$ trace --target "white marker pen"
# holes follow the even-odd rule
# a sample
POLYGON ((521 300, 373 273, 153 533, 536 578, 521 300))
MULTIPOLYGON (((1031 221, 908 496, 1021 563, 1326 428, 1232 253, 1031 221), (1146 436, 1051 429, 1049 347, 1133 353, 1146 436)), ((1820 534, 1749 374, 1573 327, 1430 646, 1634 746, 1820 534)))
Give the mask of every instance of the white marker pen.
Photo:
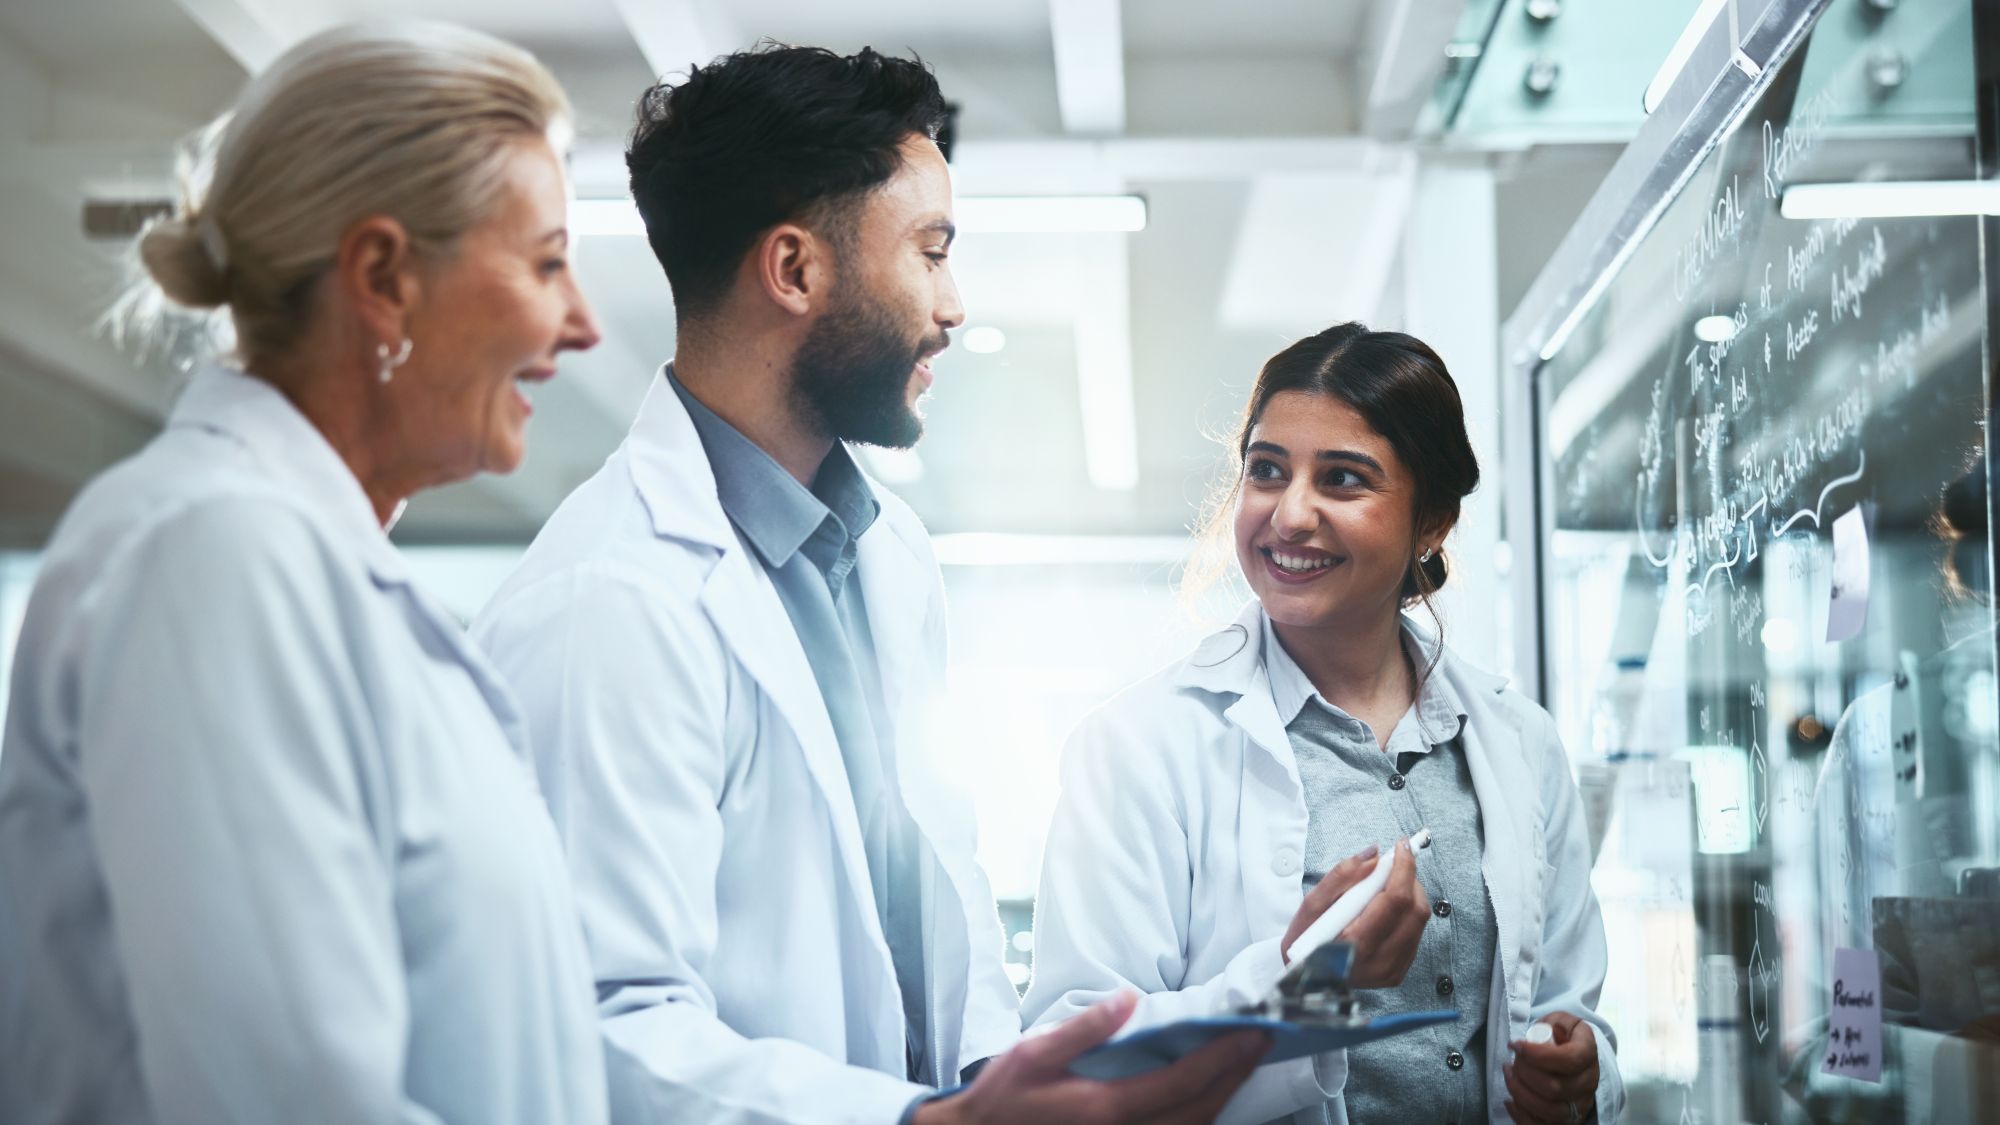
MULTIPOLYGON (((1344 893, 1295 939, 1290 949, 1299 953, 1287 955, 1295 962, 1338 936, 1364 909, 1386 884, 1395 854, 1393 848, 1382 853, 1370 873, 1344 893)), ((1413 852, 1429 847, 1431 836, 1427 828, 1422 828, 1407 840, 1413 852)))

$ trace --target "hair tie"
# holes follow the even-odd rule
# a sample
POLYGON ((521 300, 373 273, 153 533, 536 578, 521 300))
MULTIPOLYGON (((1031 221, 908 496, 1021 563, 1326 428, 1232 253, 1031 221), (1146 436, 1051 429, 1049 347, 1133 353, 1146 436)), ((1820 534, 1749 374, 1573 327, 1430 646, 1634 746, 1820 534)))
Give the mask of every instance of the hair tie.
POLYGON ((206 254, 218 275, 226 275, 228 268, 228 257, 226 247, 219 228, 205 213, 194 220, 194 230, 206 254))

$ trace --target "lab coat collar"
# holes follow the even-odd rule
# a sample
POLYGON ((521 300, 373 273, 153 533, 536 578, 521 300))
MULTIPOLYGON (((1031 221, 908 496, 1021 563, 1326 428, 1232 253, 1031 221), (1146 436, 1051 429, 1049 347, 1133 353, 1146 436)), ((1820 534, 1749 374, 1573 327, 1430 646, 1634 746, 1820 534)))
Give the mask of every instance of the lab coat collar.
POLYGON ((670 380, 671 364, 663 365, 644 398, 625 445, 632 482, 647 509, 655 534, 725 550, 738 542, 720 501, 716 480, 697 429, 670 380))
POLYGON ((1276 707, 1263 654, 1263 610, 1254 598, 1244 607, 1235 621, 1205 638, 1181 665, 1175 677, 1177 685, 1235 699, 1224 705, 1224 716, 1238 727, 1282 769, 1292 790, 1300 790, 1298 771, 1284 723, 1276 707))
POLYGON ((322 434, 280 391, 264 380, 232 368, 216 366, 199 369, 168 418, 168 428, 203 429, 243 444, 271 482, 309 505, 329 522, 343 545, 357 550, 377 587, 400 596, 413 627, 428 630, 441 646, 457 655, 518 754, 527 757, 526 727, 510 693, 482 656, 465 639, 461 623, 427 597, 414 583, 409 567, 387 535, 358 479, 322 434))
MULTIPOLYGON (((1176 684, 1218 694, 1248 695, 1256 687, 1269 694, 1269 681, 1264 669, 1263 644, 1266 619, 1259 601, 1249 600, 1232 623, 1206 637, 1180 667, 1175 677, 1176 684)), ((1415 618, 1405 615, 1402 620, 1404 630, 1416 643, 1426 663, 1435 655, 1438 664, 1432 675, 1441 677, 1450 691, 1442 697, 1448 706, 1463 711, 1470 697, 1499 693, 1509 681, 1464 663, 1440 643, 1438 636, 1415 618)))
POLYGON ((300 498, 325 516, 346 540, 361 551, 372 574, 384 585, 406 585, 411 581, 407 565, 391 543, 358 479, 322 434, 278 389, 264 380, 233 368, 218 365, 199 368, 169 415, 167 427, 201 429, 229 437, 245 447, 274 484, 300 498))

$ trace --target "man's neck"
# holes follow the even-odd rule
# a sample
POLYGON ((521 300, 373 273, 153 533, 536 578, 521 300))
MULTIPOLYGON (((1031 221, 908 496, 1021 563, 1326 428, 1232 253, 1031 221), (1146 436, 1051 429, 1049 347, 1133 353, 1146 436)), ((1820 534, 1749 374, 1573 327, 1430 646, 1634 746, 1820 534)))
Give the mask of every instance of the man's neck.
POLYGON ((789 474, 809 488, 835 441, 802 418, 791 389, 790 352, 773 347, 712 347, 707 341, 682 333, 674 362, 674 375, 694 398, 775 459, 789 474))

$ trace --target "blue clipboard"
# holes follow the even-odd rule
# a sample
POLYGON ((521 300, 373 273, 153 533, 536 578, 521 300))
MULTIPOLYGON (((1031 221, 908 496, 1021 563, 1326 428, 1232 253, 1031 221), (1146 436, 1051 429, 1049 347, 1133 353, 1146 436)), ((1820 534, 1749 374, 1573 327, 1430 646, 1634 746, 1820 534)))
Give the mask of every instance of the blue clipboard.
POLYGON ((1243 1030, 1261 1031, 1273 1039, 1272 1047, 1262 1060, 1265 1064, 1303 1057, 1457 1020, 1461 1014, 1453 1009, 1383 1015, 1361 1025, 1316 1027, 1254 1017, 1221 1017, 1192 1019, 1155 1027, 1101 1045, 1076 1058, 1069 1069, 1079 1076, 1103 1080, 1124 1078, 1146 1073, 1169 1064, 1220 1037, 1243 1030))

